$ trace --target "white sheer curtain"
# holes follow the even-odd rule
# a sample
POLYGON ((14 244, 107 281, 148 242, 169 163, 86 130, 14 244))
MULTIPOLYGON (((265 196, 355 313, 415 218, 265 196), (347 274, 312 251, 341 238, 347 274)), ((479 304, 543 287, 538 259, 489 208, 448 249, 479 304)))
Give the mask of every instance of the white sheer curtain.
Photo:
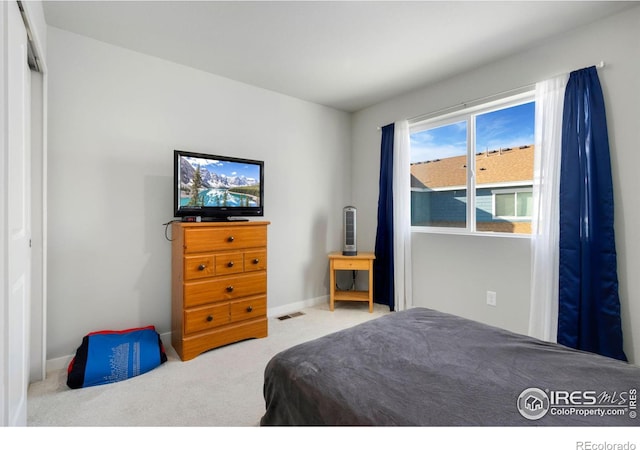
POLYGON ((412 304, 411 250, 410 195, 410 142, 408 121, 397 121, 394 125, 393 166, 393 181, 392 185, 394 209, 393 213, 394 225, 394 280, 395 284, 394 295, 395 310, 400 311, 410 308, 412 304))
POLYGON ((562 125, 564 94, 569 75, 565 74, 536 84, 535 107, 535 138, 532 229, 531 241, 532 245, 532 266, 529 335, 546 341, 557 342, 558 306, 559 203, 559 195, 562 125))

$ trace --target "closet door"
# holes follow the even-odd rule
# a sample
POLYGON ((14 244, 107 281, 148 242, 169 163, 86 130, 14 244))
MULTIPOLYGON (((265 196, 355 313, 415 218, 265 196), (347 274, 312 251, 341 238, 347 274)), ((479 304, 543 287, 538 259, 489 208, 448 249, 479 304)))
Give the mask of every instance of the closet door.
POLYGON ((27 58, 28 45, 25 27, 17 3, 3 1, 3 20, 7 30, 7 40, 3 45, 3 58, 6 64, 4 71, 7 97, 5 115, 7 152, 5 162, 3 187, 6 193, 5 201, 6 227, 1 236, 7 248, 6 270, 7 276, 3 289, 2 298, 5 314, 2 318, 2 326, 5 331, 2 360, 5 369, 3 425, 12 426, 25 426, 27 417, 27 394, 29 375, 29 320, 30 306, 31 224, 30 159, 30 75, 27 58))

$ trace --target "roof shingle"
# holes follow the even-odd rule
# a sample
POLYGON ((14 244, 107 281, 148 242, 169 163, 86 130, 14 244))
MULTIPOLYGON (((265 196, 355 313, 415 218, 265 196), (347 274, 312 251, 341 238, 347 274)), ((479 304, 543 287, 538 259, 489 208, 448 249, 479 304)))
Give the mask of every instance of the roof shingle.
MULTIPOLYGON (((476 186, 488 184, 533 180, 533 157, 534 145, 514 148, 497 150, 476 154, 476 186)), ((411 187, 443 188, 458 186, 466 186, 466 156, 459 156, 411 164, 411 187)))

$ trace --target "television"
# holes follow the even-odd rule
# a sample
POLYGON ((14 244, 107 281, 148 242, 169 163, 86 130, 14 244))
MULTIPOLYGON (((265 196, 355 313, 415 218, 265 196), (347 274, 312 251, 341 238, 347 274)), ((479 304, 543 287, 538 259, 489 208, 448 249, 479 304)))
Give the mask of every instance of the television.
POLYGON ((174 217, 182 218, 183 221, 204 221, 248 220, 249 216, 264 216, 264 161, 178 150, 174 150, 174 217))

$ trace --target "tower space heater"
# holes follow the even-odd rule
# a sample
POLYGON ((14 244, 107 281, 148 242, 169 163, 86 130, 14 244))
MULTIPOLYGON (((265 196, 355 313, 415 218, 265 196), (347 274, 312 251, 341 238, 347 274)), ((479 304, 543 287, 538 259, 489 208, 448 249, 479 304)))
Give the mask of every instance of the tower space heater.
POLYGON ((348 256, 357 256, 356 237, 356 208, 352 206, 346 206, 343 210, 343 255, 348 256))

